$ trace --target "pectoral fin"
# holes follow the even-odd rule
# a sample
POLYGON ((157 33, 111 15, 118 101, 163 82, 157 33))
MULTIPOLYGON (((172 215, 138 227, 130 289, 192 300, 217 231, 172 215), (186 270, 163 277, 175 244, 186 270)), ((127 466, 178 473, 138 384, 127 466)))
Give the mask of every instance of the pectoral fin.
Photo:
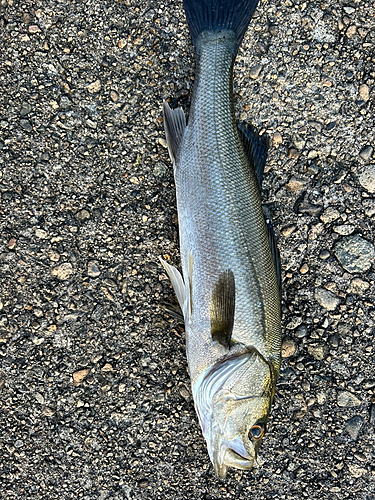
POLYGON ((229 348, 230 346, 234 322, 235 306, 235 280, 232 270, 228 270, 221 273, 213 291, 210 304, 210 312, 211 332, 212 340, 219 343, 225 347, 229 348))
POLYGON ((176 295, 178 301, 182 311, 184 311, 186 300, 185 287, 183 279, 180 273, 174 266, 169 264, 164 260, 160 256, 159 258, 171 282, 176 295))

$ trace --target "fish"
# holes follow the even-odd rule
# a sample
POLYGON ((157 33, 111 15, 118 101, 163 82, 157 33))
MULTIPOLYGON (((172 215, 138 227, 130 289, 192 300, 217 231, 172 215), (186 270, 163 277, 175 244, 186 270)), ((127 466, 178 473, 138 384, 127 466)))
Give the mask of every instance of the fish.
POLYGON ((280 259, 272 227, 263 214, 261 202, 261 184, 269 145, 267 135, 260 136, 251 124, 236 123, 233 99, 233 65, 237 52, 259 0, 184 0, 184 7, 193 44, 195 48, 196 66, 188 123, 181 108, 171 109, 166 101, 163 105, 163 118, 168 150, 173 166, 176 191, 182 273, 170 263, 160 258, 173 286, 185 323, 187 359, 195 408, 216 476, 224 479, 230 467, 243 470, 250 470, 256 461, 260 443, 267 430, 267 422, 279 372, 281 356, 280 259))

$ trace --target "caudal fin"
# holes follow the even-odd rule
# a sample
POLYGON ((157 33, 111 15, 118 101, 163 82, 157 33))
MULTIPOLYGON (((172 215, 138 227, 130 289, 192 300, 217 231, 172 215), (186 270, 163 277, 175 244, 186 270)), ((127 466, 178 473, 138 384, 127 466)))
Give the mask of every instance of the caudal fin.
POLYGON ((194 46, 196 46, 196 41, 201 32, 207 31, 216 32, 222 30, 229 30, 234 32, 236 42, 235 47, 235 51, 237 51, 253 15, 259 0, 183 0, 185 10, 190 32, 194 46))

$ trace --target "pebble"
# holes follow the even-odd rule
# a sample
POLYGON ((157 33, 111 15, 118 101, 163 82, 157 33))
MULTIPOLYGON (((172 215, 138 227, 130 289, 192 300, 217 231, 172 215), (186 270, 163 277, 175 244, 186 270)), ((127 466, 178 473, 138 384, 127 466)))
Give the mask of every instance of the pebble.
POLYGON ((301 274, 305 274, 308 273, 309 269, 309 267, 306 263, 302 265, 299 271, 301 274))
POLYGON ((22 108, 21 106, 20 114, 22 117, 25 116, 30 113, 31 109, 32 109, 30 104, 26 102, 22 103, 22 108))
POLYGON ((4 372, 0 370, 0 391, 2 390, 5 384, 6 378, 6 376, 4 372))
POLYGON ((275 132, 272 139, 273 143, 274 146, 277 147, 282 143, 283 139, 280 133, 279 132, 275 132))
POLYGON ((350 463, 348 464, 347 465, 349 470, 352 477, 357 478, 361 477, 362 476, 367 473, 367 469, 363 468, 351 463, 350 463))
POLYGON ((336 373, 337 373, 346 379, 350 377, 350 372, 349 370, 344 364, 337 361, 333 361, 331 364, 331 369, 336 373))
POLYGON ((99 321, 102 316, 104 311, 102 306, 101 305, 97 305, 93 311, 91 315, 91 318, 95 321, 99 321))
POLYGON ((161 177, 165 175, 167 173, 168 169, 168 167, 162 162, 160 161, 156 163, 153 170, 153 173, 155 177, 161 177))
POLYGON ((29 33, 36 33, 41 32, 41 30, 39 26, 37 25, 30 25, 28 28, 29 33))
POLYGON ((20 122, 21 127, 27 132, 31 132, 32 131, 32 127, 31 123, 27 120, 25 119, 21 119, 20 122))
POLYGON ((331 207, 327 207, 325 211, 321 214, 320 219, 323 223, 327 224, 332 222, 339 218, 341 216, 340 215, 339 211, 335 208, 331 207))
POLYGON ((46 231, 42 229, 38 228, 35 230, 35 234, 38 238, 43 239, 47 238, 48 234, 47 231, 46 231))
POLYGON ((325 260, 329 258, 330 256, 330 252, 327 250, 322 250, 324 251, 320 252, 319 257, 320 259, 325 260))
POLYGON ((36 391, 35 396, 36 399, 40 404, 44 404, 45 400, 42 394, 41 394, 37 392, 36 391))
POLYGON ((297 159, 299 157, 299 153, 296 149, 292 148, 291 147, 288 151, 288 158, 295 159, 297 159))
POLYGON ((287 237, 291 235, 295 230, 297 226, 294 224, 292 224, 282 229, 281 231, 283 235, 283 236, 287 237))
POLYGON ((286 326, 286 330, 287 329, 293 330, 300 326, 302 322, 302 317, 300 316, 293 316, 291 320, 286 326))
POLYGON ((328 340, 333 348, 337 348, 339 345, 339 339, 338 335, 334 334, 335 335, 331 335, 328 340))
POLYGON ((87 210, 83 209, 84 210, 79 211, 75 216, 77 220, 84 221, 90 219, 90 214, 87 210))
POLYGON ((17 242, 16 238, 11 238, 8 242, 7 246, 9 250, 13 250, 15 247, 17 242))
POLYGON ((366 189, 367 191, 371 193, 375 193, 375 164, 370 164, 364 168, 359 176, 359 181, 362 187, 366 189))
POLYGON ((293 192, 297 192, 303 190, 305 186, 305 180, 294 176, 292 177, 291 177, 289 181, 286 185, 286 186, 289 190, 293 192))
POLYGON ((370 159, 374 151, 372 146, 368 145, 363 148, 362 149, 359 154, 362 159, 366 161, 370 159))
POLYGON ((333 229, 336 233, 342 236, 346 236, 352 234, 356 228, 354 225, 346 224, 342 224, 344 225, 335 226, 333 229))
POLYGON ((60 101, 59 105, 61 109, 69 109, 72 105, 72 101, 66 96, 62 96, 60 100, 60 101))
POLYGON ((362 206, 364 207, 366 216, 371 217, 374 215, 375 215, 375 200, 373 199, 370 199, 362 201, 362 206))
POLYGON ((179 392, 182 397, 187 400, 188 399, 190 398, 190 393, 186 386, 183 383, 179 388, 179 392))
POLYGON ((290 339, 285 339, 282 344, 281 351, 281 356, 284 358, 288 358, 294 355, 295 354, 297 349, 294 341, 290 339))
POLYGON ((101 369, 102 372, 113 372, 114 370, 111 364, 110 363, 106 363, 101 369))
POLYGON ((60 254, 56 252, 51 252, 49 255, 49 259, 54 262, 58 262, 60 258, 60 254))
POLYGON ((119 96, 117 92, 113 90, 111 90, 110 93, 110 97, 113 102, 117 102, 119 98, 119 96))
POLYGON ((63 281, 69 279, 73 272, 73 268, 72 264, 68 263, 64 263, 52 269, 51 274, 53 276, 54 276, 63 281))
POLYGON ((355 440, 357 439, 361 429, 363 425, 363 418, 360 416, 355 416, 351 418, 346 422, 345 427, 346 430, 349 434, 352 439, 355 440))
POLYGON ((255 79, 259 76, 263 68, 263 66, 261 65, 255 65, 251 67, 250 70, 249 74, 250 78, 255 79))
POLYGON ((88 367, 87 369, 83 369, 73 373, 72 377, 75 384, 79 384, 83 382, 83 381, 87 376, 90 372, 90 370, 88 367))
POLYGON ((346 391, 340 391, 337 396, 337 400, 338 406, 343 407, 353 407, 360 406, 361 402, 355 395, 350 392, 346 391))
POLYGON ((340 302, 340 299, 335 294, 330 291, 320 287, 319 287, 317 288, 316 288, 314 296, 318 303, 323 307, 329 311, 332 311, 336 309, 340 302))
POLYGON ((101 272, 96 262, 92 261, 91 260, 88 264, 87 274, 91 277, 96 277, 100 275, 101 273, 101 272))
POLYGON ((363 280, 359 278, 354 278, 351 282, 350 287, 350 291, 355 294, 357 295, 361 295, 363 294, 369 289, 370 285, 368 282, 363 280))
POLYGON ((353 273, 356 272, 362 272, 368 270, 375 258, 375 250, 374 245, 357 234, 356 235, 345 237, 336 243, 334 250, 336 256, 340 263, 346 271, 353 273))
POLYGON ((89 93, 96 93, 100 91, 101 87, 101 83, 99 79, 97 79, 97 80, 88 85, 87 88, 89 93))
POLYGON ((325 359, 328 353, 328 348, 326 344, 321 343, 314 346, 310 345, 307 350, 310 355, 314 357, 314 359, 319 360, 319 361, 325 359))
POLYGON ((306 326, 305 325, 301 325, 296 329, 295 336, 297 338, 303 338, 307 336, 308 331, 306 326))
POLYGON ((359 93, 360 97, 366 101, 369 99, 369 89, 368 85, 364 84, 361 84, 359 88, 359 93))
POLYGON ((52 417, 54 415, 54 411, 50 408, 49 407, 45 407, 43 410, 43 414, 48 417, 52 417))

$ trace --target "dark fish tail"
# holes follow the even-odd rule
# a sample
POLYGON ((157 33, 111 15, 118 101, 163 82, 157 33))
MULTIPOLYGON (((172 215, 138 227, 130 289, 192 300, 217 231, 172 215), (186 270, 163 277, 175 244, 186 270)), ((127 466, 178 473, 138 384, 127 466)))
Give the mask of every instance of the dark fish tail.
POLYGON ((236 53, 247 29, 249 23, 253 15, 259 0, 183 0, 185 10, 190 32, 194 46, 196 46, 197 39, 201 33, 206 31, 213 32, 219 32, 223 30, 233 31, 235 39, 233 50, 236 53))

